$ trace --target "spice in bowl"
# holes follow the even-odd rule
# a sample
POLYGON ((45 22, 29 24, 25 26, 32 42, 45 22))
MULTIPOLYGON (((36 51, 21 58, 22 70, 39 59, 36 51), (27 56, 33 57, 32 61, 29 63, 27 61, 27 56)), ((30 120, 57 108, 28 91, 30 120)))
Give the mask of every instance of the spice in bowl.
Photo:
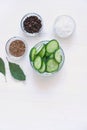
POLYGON ((55 34, 61 38, 66 38, 70 36, 70 34, 71 36, 74 31, 76 26, 74 19, 70 16, 66 15, 60 15, 62 16, 58 16, 56 20, 55 19, 54 28, 55 34))
POLYGON ((40 32, 42 27, 42 19, 38 14, 34 13, 31 13, 26 15, 22 18, 21 23, 21 25, 22 31, 26 33, 27 35, 34 36, 40 32))
POLYGON ((9 40, 8 41, 6 45, 6 50, 7 54, 13 58, 13 57, 17 59, 18 58, 22 57, 25 53, 26 49, 26 46, 24 40, 22 40, 22 39, 18 37, 14 37, 9 40))
POLYGON ((19 57, 23 55, 25 51, 25 45, 23 41, 19 40, 16 40, 12 42, 11 43, 9 47, 9 50, 11 54, 12 55, 16 57, 19 57))

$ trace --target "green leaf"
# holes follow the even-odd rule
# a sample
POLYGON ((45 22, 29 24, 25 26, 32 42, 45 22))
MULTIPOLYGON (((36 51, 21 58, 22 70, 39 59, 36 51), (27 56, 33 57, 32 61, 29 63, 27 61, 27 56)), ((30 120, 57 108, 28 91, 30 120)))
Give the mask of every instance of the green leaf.
POLYGON ((0 58, 0 72, 4 75, 6 75, 5 67, 4 60, 3 62, 2 58, 0 58))
POLYGON ((11 74, 13 77, 14 78, 21 81, 26 80, 26 77, 23 71, 18 64, 13 63, 9 62, 9 66, 11 74))

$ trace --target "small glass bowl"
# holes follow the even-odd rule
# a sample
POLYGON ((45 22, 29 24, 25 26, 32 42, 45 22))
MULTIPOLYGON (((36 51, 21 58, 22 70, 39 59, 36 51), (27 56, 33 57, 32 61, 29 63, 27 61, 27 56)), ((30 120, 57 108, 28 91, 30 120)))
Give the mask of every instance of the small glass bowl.
POLYGON ((74 31, 76 26, 74 19, 70 16, 66 15, 60 15, 62 16, 58 16, 55 21, 54 24, 54 31, 57 36, 61 38, 66 38, 70 36, 70 34, 71 36, 74 31))
POLYGON ((7 42, 5 48, 7 55, 7 57, 13 60, 19 60, 24 57, 25 53, 26 55, 27 46, 26 42, 20 37, 18 36, 17 36, 10 38, 7 42), (18 57, 15 56, 10 53, 9 48, 10 44, 14 41, 15 41, 18 40, 22 41, 25 45, 25 50, 24 54, 18 57))
POLYGON ((36 13, 29 13, 25 15, 24 15, 22 19, 21 20, 20 24, 21 28, 25 35, 26 34, 28 36, 35 36, 39 34, 42 30, 42 27, 40 28, 39 32, 31 33, 27 32, 24 28, 24 25, 23 24, 26 18, 31 16, 35 16, 39 18, 38 19, 42 20, 41 21, 42 26, 43 26, 43 24, 42 19, 40 15, 36 13))
MULTIPOLYGON (((30 59, 30 63, 34 71, 41 76, 53 76, 51 75, 55 74, 60 71, 63 66, 65 59, 65 57, 63 49, 60 47, 61 51, 62 59, 62 61, 59 65, 59 69, 57 71, 49 73, 47 72, 41 73, 34 68, 33 63, 30 59)), ((42 41, 38 43, 34 46, 37 50, 38 51, 43 45, 48 43, 50 41, 46 40, 48 41, 42 41)))

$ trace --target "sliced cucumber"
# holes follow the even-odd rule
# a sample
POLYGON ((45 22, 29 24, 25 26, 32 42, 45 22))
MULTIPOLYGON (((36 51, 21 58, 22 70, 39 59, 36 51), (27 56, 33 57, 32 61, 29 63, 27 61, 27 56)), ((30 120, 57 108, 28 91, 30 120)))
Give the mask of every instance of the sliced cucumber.
POLYGON ((37 54, 40 52, 44 45, 45 44, 42 44, 39 46, 40 45, 36 46, 37 54))
POLYGON ((45 53, 45 44, 37 55, 42 56, 40 57, 44 57, 45 53))
POLYGON ((46 51, 45 55, 46 57, 50 56, 50 54, 46 51))
POLYGON ((54 59, 49 59, 47 62, 47 64, 46 69, 48 73, 49 71, 49 73, 57 71, 59 66, 56 60, 54 59))
POLYGON ((48 53, 52 53, 56 51, 59 47, 59 43, 55 40, 52 40, 48 42, 46 46, 46 50, 48 53))
POLYGON ((61 63, 62 59, 61 50, 59 48, 57 51, 56 49, 55 56, 55 60, 59 63, 61 63))
POLYGON ((34 61, 36 55, 36 51, 37 52, 35 47, 33 47, 30 52, 30 60, 33 61, 34 61))
POLYGON ((42 73, 46 73, 44 72, 48 73, 57 72, 61 65, 63 59, 63 55, 62 50, 59 45, 59 44, 56 40, 52 40, 50 41, 46 44, 41 44, 41 46, 39 45, 36 46, 31 49, 30 54, 30 59, 34 68, 38 71, 36 72, 42 73))
POLYGON ((54 54, 52 54, 48 57, 50 58, 54 58, 54 54))
POLYGON ((46 68, 46 65, 44 61, 43 60, 41 68, 38 70, 40 73, 44 73, 46 68))
POLYGON ((35 69, 39 70, 40 69, 42 64, 42 60, 40 56, 36 56, 36 57, 33 63, 35 69))

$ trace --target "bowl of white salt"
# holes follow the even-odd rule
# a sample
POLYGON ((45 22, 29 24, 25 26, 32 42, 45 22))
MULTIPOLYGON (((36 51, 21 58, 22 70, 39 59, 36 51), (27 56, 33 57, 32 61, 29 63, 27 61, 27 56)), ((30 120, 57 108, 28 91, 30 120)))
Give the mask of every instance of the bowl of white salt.
POLYGON ((58 16, 55 21, 54 24, 54 31, 57 36, 61 38, 66 38, 72 35, 75 30, 76 24, 75 25, 75 21, 71 16, 65 15, 60 15, 62 16, 58 16))

